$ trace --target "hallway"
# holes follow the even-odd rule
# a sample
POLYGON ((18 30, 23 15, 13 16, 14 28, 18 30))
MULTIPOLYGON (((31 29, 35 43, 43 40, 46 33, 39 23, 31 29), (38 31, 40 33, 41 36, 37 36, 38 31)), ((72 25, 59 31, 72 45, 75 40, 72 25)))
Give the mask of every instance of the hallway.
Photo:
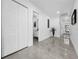
POLYGON ((69 45, 62 43, 64 42, 63 39, 60 39, 56 37, 54 38, 49 38, 46 40, 44 40, 38 43, 37 42, 32 46, 28 48, 26 48, 20 51, 9 56, 5 58, 2 59, 77 59, 77 56, 75 51, 71 43, 69 45))

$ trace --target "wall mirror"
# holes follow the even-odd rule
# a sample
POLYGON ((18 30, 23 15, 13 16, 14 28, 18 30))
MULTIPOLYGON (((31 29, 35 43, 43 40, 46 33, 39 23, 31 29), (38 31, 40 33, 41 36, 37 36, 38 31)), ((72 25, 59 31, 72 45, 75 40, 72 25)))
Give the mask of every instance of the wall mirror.
POLYGON ((71 17, 71 24, 73 25, 77 23, 77 10, 75 8, 74 10, 71 17))

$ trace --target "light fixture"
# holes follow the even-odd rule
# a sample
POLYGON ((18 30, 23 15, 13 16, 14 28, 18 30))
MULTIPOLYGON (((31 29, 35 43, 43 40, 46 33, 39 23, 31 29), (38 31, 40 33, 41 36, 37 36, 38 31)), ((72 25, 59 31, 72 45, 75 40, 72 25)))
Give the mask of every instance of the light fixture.
POLYGON ((57 14, 60 14, 60 11, 57 11, 57 14))

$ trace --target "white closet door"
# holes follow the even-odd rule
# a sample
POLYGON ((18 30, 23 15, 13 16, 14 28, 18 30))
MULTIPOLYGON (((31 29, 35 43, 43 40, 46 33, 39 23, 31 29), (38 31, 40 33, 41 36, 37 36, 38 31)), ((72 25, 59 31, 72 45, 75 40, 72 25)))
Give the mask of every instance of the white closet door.
POLYGON ((18 16, 17 20, 18 18, 17 24, 18 22, 18 27, 17 25, 18 31, 18 49, 21 49, 27 47, 27 34, 28 36, 27 29, 27 25, 28 27, 27 20, 27 13, 28 9, 18 4, 17 8, 18 6, 18 15, 16 16, 18 16))
POLYGON ((25 8, 20 5, 16 3, 11 0, 2 0, 2 57, 12 53, 27 46, 27 22, 26 24, 27 20, 27 8, 25 8))
POLYGON ((17 17, 16 19, 17 15, 17 7, 15 3, 10 0, 2 0, 2 56, 5 56, 17 50, 17 17))

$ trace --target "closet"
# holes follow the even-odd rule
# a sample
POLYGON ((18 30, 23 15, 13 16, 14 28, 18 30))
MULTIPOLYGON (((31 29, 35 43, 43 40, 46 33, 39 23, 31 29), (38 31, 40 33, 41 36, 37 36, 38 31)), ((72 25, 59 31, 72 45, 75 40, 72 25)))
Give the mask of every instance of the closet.
POLYGON ((2 41, 2 57, 6 56, 17 51, 26 47, 27 47, 27 34, 28 36, 27 32, 27 28, 28 24, 27 25, 27 20, 28 14, 27 16, 28 8, 24 6, 24 5, 17 1, 13 0, 2 0, 2 32, 1 30, 2 34, 2 39, 1 37, 2 41))

